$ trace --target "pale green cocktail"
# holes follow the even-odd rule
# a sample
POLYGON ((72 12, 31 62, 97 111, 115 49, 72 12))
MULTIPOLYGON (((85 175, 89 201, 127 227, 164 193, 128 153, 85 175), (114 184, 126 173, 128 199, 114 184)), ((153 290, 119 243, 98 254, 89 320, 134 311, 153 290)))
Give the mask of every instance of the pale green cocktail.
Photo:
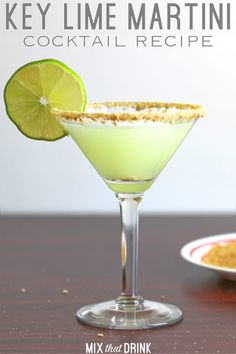
POLYGON ((180 119, 175 122, 168 121, 140 120, 107 120, 101 119, 94 120, 87 118, 80 120, 73 120, 63 119, 63 125, 74 140, 111 189, 117 193, 140 193, 145 191, 149 188, 168 162, 186 135, 192 127, 195 121, 193 120, 189 121, 180 119))
POLYGON ((193 105, 162 103, 152 102, 148 103, 144 102, 137 103, 131 102, 110 102, 91 104, 87 106, 85 113, 53 111, 61 123, 110 188, 115 192, 120 204, 122 227, 121 252, 122 274, 122 293, 116 300, 84 306, 77 311, 77 317, 81 322, 95 326, 120 329, 141 329, 165 326, 180 321, 182 317, 182 311, 174 305, 145 300, 139 295, 137 288, 138 246, 138 208, 144 192, 149 188, 168 162, 198 118, 203 117, 204 111, 201 106, 193 105))

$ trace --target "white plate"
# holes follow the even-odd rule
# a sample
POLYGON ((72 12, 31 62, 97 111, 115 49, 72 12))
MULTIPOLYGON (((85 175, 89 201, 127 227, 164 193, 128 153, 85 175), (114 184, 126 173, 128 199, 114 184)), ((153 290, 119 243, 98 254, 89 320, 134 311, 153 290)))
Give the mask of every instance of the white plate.
POLYGON ((213 271, 217 273, 224 278, 231 280, 236 281, 236 269, 227 268, 216 266, 209 265, 202 262, 203 257, 209 250, 213 245, 218 244, 222 245, 227 243, 230 241, 236 241, 236 233, 231 233, 229 234, 225 234, 198 239, 191 242, 185 245, 181 250, 181 256, 186 260, 196 265, 213 271))

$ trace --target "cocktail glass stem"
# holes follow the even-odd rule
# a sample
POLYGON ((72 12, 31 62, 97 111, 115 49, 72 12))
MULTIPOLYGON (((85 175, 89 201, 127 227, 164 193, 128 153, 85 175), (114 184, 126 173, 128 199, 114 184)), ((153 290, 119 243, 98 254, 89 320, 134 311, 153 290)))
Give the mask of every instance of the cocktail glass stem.
POLYGON ((140 203, 142 199, 142 194, 138 193, 139 194, 118 194, 116 195, 119 201, 120 206, 121 222, 121 252, 122 274, 122 289, 121 296, 116 300, 117 304, 121 309, 131 311, 132 309, 136 310, 142 306, 143 301, 142 297, 138 295, 137 283, 138 271, 138 242, 139 234, 138 230, 139 226, 139 215, 138 211, 140 203))
POLYGON ((82 322, 90 325, 108 328, 125 329, 133 329, 131 330, 159 327, 166 326, 177 322, 182 319, 182 311, 173 305, 146 300, 139 296, 137 286, 138 264, 138 210, 143 195, 139 193, 120 193, 116 195, 119 201, 121 216, 121 227, 122 231, 121 240, 122 285, 121 295, 114 300, 85 306, 79 309, 76 314, 78 319, 82 322))

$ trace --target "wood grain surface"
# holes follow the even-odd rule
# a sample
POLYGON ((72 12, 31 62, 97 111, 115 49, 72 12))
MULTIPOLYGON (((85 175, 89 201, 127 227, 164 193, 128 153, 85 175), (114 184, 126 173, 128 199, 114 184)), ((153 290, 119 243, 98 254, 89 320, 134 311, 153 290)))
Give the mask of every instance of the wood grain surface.
POLYGON ((141 217, 139 284, 140 293, 146 298, 174 303, 184 311, 184 320, 178 324, 160 329, 137 331, 105 330, 82 325, 77 322, 74 315, 77 308, 87 304, 114 298, 119 294, 121 282, 120 255, 120 225, 119 218, 109 216, 67 217, 62 216, 48 217, 0 217, 0 354, 31 354, 86 354, 86 343, 101 343, 119 346, 124 343, 151 342, 151 353, 156 354, 201 354, 229 354, 236 353, 236 283, 224 280, 209 271, 195 267, 181 259, 179 253, 181 247, 190 240, 215 234, 234 232, 236 228, 236 217, 228 215, 167 216, 147 216, 141 217))

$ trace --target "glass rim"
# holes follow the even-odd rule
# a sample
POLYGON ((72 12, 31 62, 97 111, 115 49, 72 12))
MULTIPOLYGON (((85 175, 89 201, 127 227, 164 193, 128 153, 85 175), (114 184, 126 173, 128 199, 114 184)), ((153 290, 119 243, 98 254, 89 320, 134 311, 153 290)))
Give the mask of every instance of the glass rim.
POLYGON ((108 102, 91 102, 86 105, 86 111, 82 112, 68 111, 64 111, 55 108, 51 110, 51 113, 58 118, 67 121, 81 122, 85 119, 89 119, 95 121, 97 120, 118 122, 119 121, 140 121, 165 122, 174 123, 180 120, 189 121, 204 117, 206 114, 206 110, 203 106, 195 104, 183 103, 157 102, 139 102, 112 101, 108 102))

